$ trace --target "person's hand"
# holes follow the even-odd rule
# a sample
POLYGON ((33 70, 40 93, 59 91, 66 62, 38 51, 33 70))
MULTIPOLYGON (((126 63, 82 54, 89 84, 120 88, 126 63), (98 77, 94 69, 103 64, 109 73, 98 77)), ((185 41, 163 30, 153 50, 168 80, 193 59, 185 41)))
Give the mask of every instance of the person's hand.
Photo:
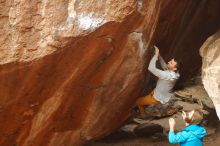
POLYGON ((174 131, 174 127, 176 123, 174 119, 172 118, 170 118, 169 121, 170 131, 174 131))
POLYGON ((155 50, 155 54, 158 58, 159 54, 159 50, 157 46, 154 46, 155 50))

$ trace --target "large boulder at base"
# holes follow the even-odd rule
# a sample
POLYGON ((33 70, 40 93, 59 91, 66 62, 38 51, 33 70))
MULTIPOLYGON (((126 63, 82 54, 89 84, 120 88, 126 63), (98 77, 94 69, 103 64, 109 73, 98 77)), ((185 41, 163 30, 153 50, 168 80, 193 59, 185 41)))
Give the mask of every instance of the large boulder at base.
POLYGON ((174 55, 181 59, 187 67, 181 77, 187 78, 195 74, 200 66, 198 52, 199 47, 206 37, 215 31, 219 24, 219 0, 207 1, 191 0, 85 0, 0 0, 0 125, 0 145, 5 146, 17 145, 22 146, 76 146, 81 145, 90 140, 96 139, 109 134, 119 128, 129 116, 129 109, 137 97, 143 95, 144 85, 149 90, 150 80, 150 75, 147 71, 147 66, 153 52, 150 45, 155 44, 161 48, 161 54, 167 59, 174 55), (192 73, 188 70, 193 67, 192 73))
POLYGON ((134 130, 134 132, 137 136, 144 137, 152 136, 156 133, 163 133, 163 127, 161 125, 152 123, 143 123, 145 124, 141 124, 137 126, 134 130))

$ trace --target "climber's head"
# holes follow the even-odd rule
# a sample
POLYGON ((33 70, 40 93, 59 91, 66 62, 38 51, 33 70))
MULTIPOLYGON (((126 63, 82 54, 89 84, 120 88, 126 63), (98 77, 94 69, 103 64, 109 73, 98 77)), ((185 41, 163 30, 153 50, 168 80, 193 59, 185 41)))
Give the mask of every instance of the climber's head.
POLYGON ((174 71, 176 72, 179 68, 178 62, 173 58, 173 60, 172 58, 169 62, 168 60, 167 66, 169 70, 174 71))
POLYGON ((203 113, 199 110, 192 110, 188 112, 183 111, 182 114, 182 116, 186 123, 190 125, 193 124, 200 124, 202 122, 203 118, 203 113))

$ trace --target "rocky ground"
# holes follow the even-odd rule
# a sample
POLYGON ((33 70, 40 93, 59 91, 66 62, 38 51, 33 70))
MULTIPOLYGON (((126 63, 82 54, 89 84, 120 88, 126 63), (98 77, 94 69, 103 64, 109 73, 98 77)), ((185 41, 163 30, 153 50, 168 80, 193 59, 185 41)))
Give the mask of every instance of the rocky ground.
MULTIPOLYGON (((171 144, 169 144, 166 140, 160 141, 155 141, 149 138, 137 138, 133 139, 127 139, 118 141, 104 142, 97 142, 91 143, 87 146, 171 146, 171 144)), ((213 135, 214 136, 206 137, 204 140, 204 145, 207 146, 205 145, 212 146, 218 146, 220 143, 220 136, 217 137, 213 135)), ((176 146, 178 145, 174 145, 172 146, 176 146)))
POLYGON ((135 117, 131 117, 125 125, 121 129, 110 135, 100 140, 94 142, 90 142, 87 146, 162 146, 160 145, 166 146, 170 145, 167 140, 167 135, 169 128, 168 124, 168 120, 171 116, 177 120, 176 130, 180 130, 184 127, 184 123, 181 116, 181 111, 184 110, 199 109, 203 110, 204 114, 205 114, 203 124, 206 128, 207 132, 207 135, 204 140, 205 145, 213 146, 220 145, 220 134, 215 134, 216 124, 218 121, 213 104, 205 91, 203 86, 198 79, 192 82, 187 84, 182 90, 176 91, 174 96, 169 104, 156 106, 150 106, 146 108, 146 114, 141 117, 139 116, 135 117))

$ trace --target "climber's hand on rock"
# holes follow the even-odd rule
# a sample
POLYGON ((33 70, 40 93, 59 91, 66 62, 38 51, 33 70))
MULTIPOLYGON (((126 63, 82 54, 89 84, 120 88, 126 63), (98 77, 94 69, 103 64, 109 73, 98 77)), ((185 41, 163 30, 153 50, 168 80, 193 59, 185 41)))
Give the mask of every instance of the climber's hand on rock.
POLYGON ((172 118, 170 118, 169 121, 170 131, 174 131, 174 127, 176 123, 174 119, 172 118))

